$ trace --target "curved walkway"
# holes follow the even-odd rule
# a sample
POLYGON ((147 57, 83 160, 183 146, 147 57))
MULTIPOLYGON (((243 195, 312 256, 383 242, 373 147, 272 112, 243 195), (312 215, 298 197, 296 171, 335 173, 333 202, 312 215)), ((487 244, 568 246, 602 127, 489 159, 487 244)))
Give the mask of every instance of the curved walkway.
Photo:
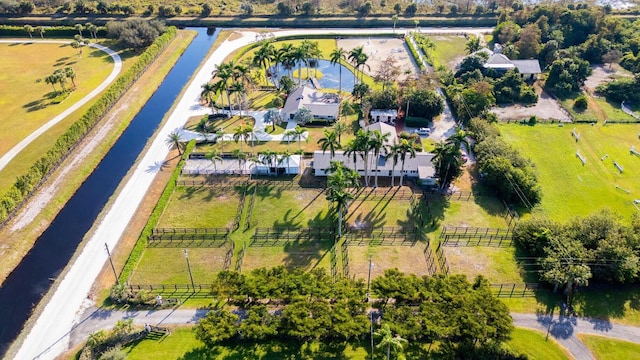
MULTIPOLYGON (((31 327, 25 330, 26 335, 21 343, 14 343, 9 351, 16 350, 16 359, 52 359, 68 349, 70 333, 82 319, 83 310, 91 305, 86 300, 93 284, 107 260, 105 245, 113 249, 117 244, 159 170, 158 164, 164 163, 169 153, 165 141, 169 134, 180 129, 191 115, 200 114, 203 110, 200 103, 201 84, 210 81, 212 71, 228 56, 237 49, 255 42, 258 34, 252 31, 238 31, 240 36, 233 40, 224 40, 193 76, 164 125, 158 131, 147 150, 132 170, 130 176, 115 198, 111 206, 98 221, 94 232, 85 243, 84 247, 78 250, 74 263, 70 264, 52 292, 49 302, 41 308, 40 314, 30 319, 31 327)), ((278 36, 311 34, 318 33, 330 35, 347 34, 392 33, 391 29, 310 29, 279 31, 274 29, 278 36)), ((421 29, 423 33, 466 33, 488 32, 493 29, 481 28, 467 29, 421 29)), ((219 34, 221 29, 217 27, 215 35, 219 34)))
MULTIPOLYGON (((616 324, 603 320, 561 316, 511 313, 515 326, 540 331, 555 339, 559 343, 566 348, 573 357, 580 360, 593 359, 593 355, 577 337, 577 333, 590 334, 608 337, 640 344, 640 327, 616 324)), ((91 308, 86 311, 83 319, 71 330, 70 343, 73 347, 87 340, 89 334, 99 330, 112 328, 118 320, 127 319, 133 319, 134 324, 141 326, 147 323, 153 325, 193 325, 207 314, 209 310, 195 309, 190 310, 182 309, 173 309, 134 311, 112 311, 95 308, 91 308)))
MULTIPOLYGON (((0 171, 20 153, 25 148, 41 135, 92 99, 100 93, 116 79, 122 68, 122 62, 120 56, 115 52, 109 48, 98 44, 90 44, 87 46, 98 49, 108 54, 114 60, 114 68, 110 74, 101 84, 80 100, 46 123, 26 137, 12 148, 0 158, 0 171)), ((0 40, 0 43, 7 43, 11 44, 18 43, 36 43, 59 44, 69 44, 69 41, 53 40, 0 40)))

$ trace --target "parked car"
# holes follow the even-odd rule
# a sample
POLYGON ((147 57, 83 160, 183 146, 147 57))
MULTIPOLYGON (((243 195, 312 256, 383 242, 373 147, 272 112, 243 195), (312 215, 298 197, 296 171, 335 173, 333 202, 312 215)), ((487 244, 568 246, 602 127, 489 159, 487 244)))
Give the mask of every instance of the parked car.
POLYGON ((416 133, 422 136, 426 136, 430 135, 431 131, 430 128, 418 128, 420 129, 416 129, 415 132, 416 133))

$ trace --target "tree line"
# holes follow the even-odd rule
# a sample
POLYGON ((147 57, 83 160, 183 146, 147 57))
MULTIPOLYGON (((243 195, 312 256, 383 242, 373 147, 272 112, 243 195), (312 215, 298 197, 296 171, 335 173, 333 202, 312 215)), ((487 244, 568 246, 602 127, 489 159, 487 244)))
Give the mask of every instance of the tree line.
MULTIPOLYGON (((221 271, 212 284, 213 297, 231 299, 237 310, 219 309, 209 312, 194 329, 197 338, 209 347, 236 341, 262 341, 270 339, 291 339, 299 341, 320 340, 324 342, 356 341, 369 338, 373 327, 380 336, 374 336, 376 342, 383 342, 384 332, 415 343, 438 343, 439 353, 453 355, 482 353, 491 348, 494 354, 509 355, 500 348, 501 342, 508 339, 513 326, 506 306, 494 297, 485 279, 477 277, 472 284, 463 276, 424 276, 406 275, 395 269, 387 270, 384 275, 373 280, 370 288, 380 298, 378 314, 372 322, 365 300, 366 288, 363 281, 342 278, 333 283, 323 270, 304 271, 300 270, 287 271, 283 266, 270 269, 257 269, 248 274, 221 271)), ((391 349, 391 339, 386 339, 384 350, 391 349)), ((405 346, 393 346, 399 354, 405 346)))
POLYGON ((630 224, 626 225, 619 216, 608 210, 602 210, 585 217, 576 217, 563 224, 547 218, 533 218, 521 221, 514 227, 513 238, 516 243, 537 259, 537 264, 541 269, 541 278, 554 286, 554 291, 563 288, 565 295, 569 296, 579 287, 588 286, 590 281, 618 284, 637 283, 640 269, 640 216, 636 213, 632 216, 630 224))

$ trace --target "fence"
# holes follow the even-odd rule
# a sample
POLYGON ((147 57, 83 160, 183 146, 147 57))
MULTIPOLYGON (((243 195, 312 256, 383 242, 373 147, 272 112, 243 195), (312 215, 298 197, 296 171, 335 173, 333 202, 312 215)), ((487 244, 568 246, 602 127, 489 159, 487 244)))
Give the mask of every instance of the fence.
POLYGON ((236 258, 235 271, 237 272, 241 272, 243 259, 246 251, 246 242, 243 242, 243 246, 238 255, 237 260, 236 258))
POLYGON ((416 226, 412 228, 398 227, 365 228, 353 227, 349 227, 347 232, 344 235, 346 243, 350 246, 382 245, 387 246, 401 245, 404 246, 413 246, 418 240, 418 234, 416 226))
POLYGON ((442 232, 439 237, 443 239, 442 244, 446 246, 491 246, 495 247, 510 246, 512 245, 512 238, 511 229, 497 228, 460 227, 444 227, 442 232))
POLYGON ((230 232, 230 228, 156 228, 152 230, 151 234, 148 238, 148 247, 179 247, 188 245, 190 247, 222 247, 228 240, 228 236, 230 232))
POLYGON ((331 249, 330 253, 331 273, 331 274, 333 281, 336 281, 338 276, 337 259, 337 248, 334 243, 334 245, 331 249))
POLYGON ((310 228, 256 228, 250 246, 281 246, 293 241, 319 241, 326 240, 335 241, 336 235, 334 228, 326 227, 312 227, 310 228))
POLYGON ((457 201, 473 201, 477 196, 473 192, 467 191, 451 191, 443 192, 435 190, 426 190, 422 193, 426 196, 432 196, 430 197, 438 196, 442 196, 448 200, 457 201))
MULTIPOLYGON (((194 287, 189 284, 131 284, 127 286, 131 292, 135 293, 143 290, 152 293, 174 295, 174 296, 187 295, 191 297, 194 294, 199 294, 206 297, 211 293, 212 284, 194 284, 194 287)), ((170 299, 165 299, 165 301, 169 300, 170 299)))
POLYGON ((507 225, 509 229, 513 229, 520 218, 517 212, 513 210, 503 201, 503 203, 505 207, 505 219, 507 223, 507 225))
POLYGON ((240 199, 234 219, 232 227, 233 231, 238 230, 240 226, 240 223, 244 206, 246 195, 248 187, 245 182, 245 185, 242 193, 240 197, 240 199))
POLYGON ((430 276, 435 274, 436 273, 438 268, 437 267, 435 258, 430 246, 429 242, 427 242, 427 244, 424 249, 423 252, 425 258, 427 270, 427 272, 430 276))
POLYGON ((438 265, 441 273, 448 275, 449 273, 449 267, 447 263, 446 258, 442 249, 441 244, 442 243, 439 243, 435 251, 437 262, 438 260, 438 265))
POLYGON ((228 271, 230 267, 234 252, 235 252, 235 242, 231 241, 231 245, 229 249, 225 255, 223 270, 226 271, 228 271))
POLYGON ((540 284, 536 283, 508 283, 504 284, 490 284, 491 289, 494 295, 498 297, 506 298, 521 297, 534 297, 537 291, 541 288, 540 284))
POLYGON ((414 195, 413 191, 405 188, 393 187, 388 188, 363 188, 357 192, 356 199, 360 201, 373 201, 385 199, 385 198, 397 200, 412 200, 414 195))
POLYGON ((224 190, 230 189, 232 188, 246 186, 248 182, 247 179, 241 178, 232 177, 231 179, 226 179, 225 177, 221 177, 221 179, 209 180, 196 180, 180 179, 176 181, 176 186, 189 187, 213 187, 220 188, 224 190))
POLYGON ((253 186, 253 190, 254 190, 249 203, 249 208, 247 214, 245 218, 245 224, 244 229, 247 230, 252 226, 252 213, 255 205, 255 201, 257 194, 258 185, 256 184, 254 185, 253 186))

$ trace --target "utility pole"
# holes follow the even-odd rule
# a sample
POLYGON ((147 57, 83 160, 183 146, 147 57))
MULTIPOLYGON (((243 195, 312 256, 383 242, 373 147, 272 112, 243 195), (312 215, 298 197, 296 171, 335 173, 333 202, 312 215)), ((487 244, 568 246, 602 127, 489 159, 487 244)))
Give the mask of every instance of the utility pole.
POLYGON ((113 263, 108 245, 105 242, 105 247, 107 252, 109 261, 115 277, 116 285, 119 285, 119 281, 118 276, 113 263))
POLYGON ((188 254, 188 250, 184 248, 183 253, 187 263, 188 269, 189 274, 192 287, 194 292, 195 292, 195 286, 191 270, 188 254))
POLYGON ((370 329, 371 335, 370 333, 371 343, 371 359, 373 360, 374 358, 374 340, 373 321, 373 311, 370 311, 370 322, 371 324, 370 329))
POLYGON ((370 254, 369 259, 368 279, 367 282, 367 290, 366 294, 367 302, 371 301, 370 300, 370 286, 371 274, 371 270, 373 266, 372 261, 372 254, 370 254))

